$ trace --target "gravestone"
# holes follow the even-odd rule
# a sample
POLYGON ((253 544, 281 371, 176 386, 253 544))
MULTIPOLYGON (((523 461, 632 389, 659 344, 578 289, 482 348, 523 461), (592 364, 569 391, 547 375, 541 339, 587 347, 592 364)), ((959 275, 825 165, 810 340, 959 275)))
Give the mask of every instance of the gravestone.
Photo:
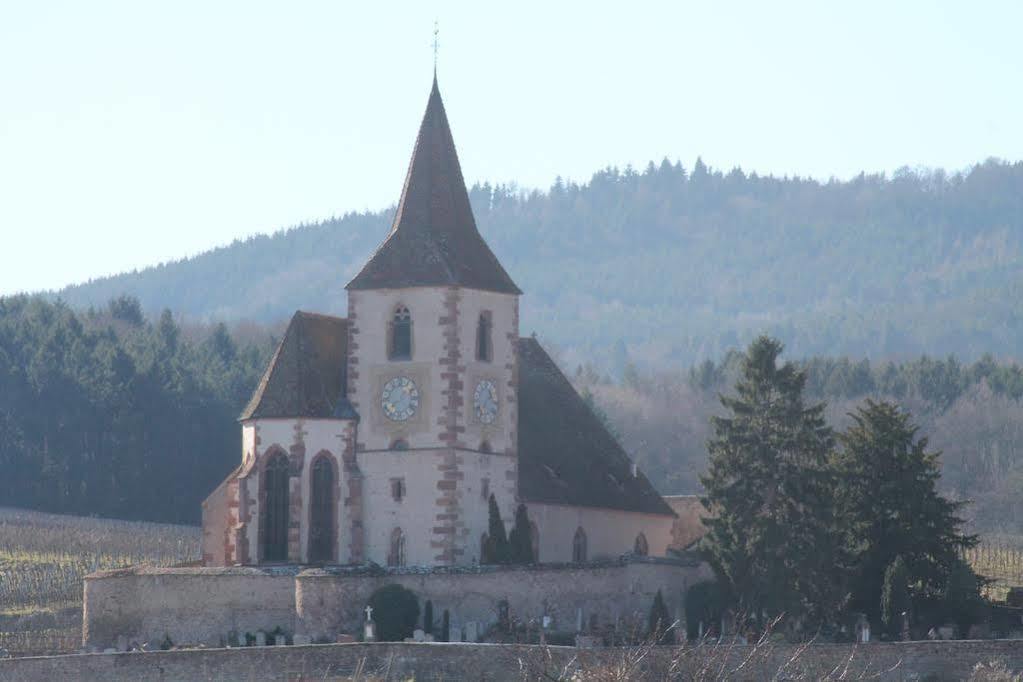
POLYGON ((238 631, 235 635, 235 642, 236 646, 240 647, 244 647, 248 645, 246 634, 238 631))
POLYGON ((261 647, 266 646, 267 642, 267 637, 265 632, 260 630, 256 632, 255 637, 255 646, 261 647))
POLYGON ((412 640, 415 642, 420 642, 425 641, 425 631, 421 629, 414 629, 412 640))
POLYGON ((128 649, 128 645, 127 638, 123 635, 117 635, 115 647, 118 652, 126 652, 128 649))
POLYGON ((356 640, 354 635, 350 634, 343 633, 336 635, 335 642, 340 644, 347 643, 354 643, 356 640))
POLYGON ((311 637, 307 635, 295 634, 293 637, 293 645, 298 646, 308 645, 312 643, 311 637))
POLYGON ((479 637, 479 629, 477 621, 469 621, 465 627, 465 641, 472 643, 477 642, 479 637))
POLYGON ((368 605, 365 607, 366 619, 364 626, 364 641, 369 642, 376 641, 375 623, 372 619, 373 608, 368 605))

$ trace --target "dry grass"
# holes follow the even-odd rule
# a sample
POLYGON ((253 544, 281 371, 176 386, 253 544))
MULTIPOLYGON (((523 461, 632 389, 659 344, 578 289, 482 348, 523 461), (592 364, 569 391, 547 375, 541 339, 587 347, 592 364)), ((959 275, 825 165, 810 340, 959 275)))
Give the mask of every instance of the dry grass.
POLYGON ((0 649, 15 655, 75 650, 80 646, 81 608, 84 575, 97 570, 134 565, 168 565, 196 560, 199 556, 200 530, 194 527, 65 516, 0 507, 0 649))

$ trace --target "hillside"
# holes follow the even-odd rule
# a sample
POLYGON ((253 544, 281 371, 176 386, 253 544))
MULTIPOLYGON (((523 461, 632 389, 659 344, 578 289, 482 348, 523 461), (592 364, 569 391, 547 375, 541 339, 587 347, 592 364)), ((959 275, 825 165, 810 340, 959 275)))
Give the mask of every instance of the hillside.
MULTIPOLYGON (((985 162, 961 174, 900 172, 891 177, 862 175, 849 181, 819 181, 718 172, 698 161, 691 170, 666 161, 642 171, 603 169, 584 184, 558 182, 546 192, 521 193, 513 187, 474 186, 470 193, 480 229, 517 283, 524 289, 522 331, 536 331, 559 348, 569 365, 586 358, 620 369, 625 357, 646 366, 683 365, 721 354, 765 331, 785 340, 791 354, 896 357, 955 354, 970 361, 986 353, 1017 358, 1023 335, 1023 163, 985 162)), ((150 313, 167 308, 191 318, 278 322, 298 308, 343 314, 345 284, 388 232, 390 211, 346 216, 233 243, 189 259, 66 288, 58 294, 74 307, 101 306, 121 293, 136 296, 150 313)))

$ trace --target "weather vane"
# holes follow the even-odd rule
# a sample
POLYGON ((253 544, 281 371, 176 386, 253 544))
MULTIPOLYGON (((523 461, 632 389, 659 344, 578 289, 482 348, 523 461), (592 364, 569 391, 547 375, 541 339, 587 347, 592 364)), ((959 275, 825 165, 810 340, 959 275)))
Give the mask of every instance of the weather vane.
POLYGON ((438 23, 435 19, 435 24, 433 34, 434 38, 432 48, 433 46, 434 66, 434 74, 436 77, 438 54, 439 42, 438 38, 439 34, 439 28, 438 23))

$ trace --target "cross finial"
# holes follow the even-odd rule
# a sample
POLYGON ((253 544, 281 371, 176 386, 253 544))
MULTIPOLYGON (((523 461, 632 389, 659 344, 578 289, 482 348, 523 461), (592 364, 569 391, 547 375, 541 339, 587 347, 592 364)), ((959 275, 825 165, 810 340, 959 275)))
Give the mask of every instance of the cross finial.
POLYGON ((432 46, 434 55, 434 76, 436 77, 438 55, 439 41, 439 30, 438 21, 435 20, 435 24, 433 34, 434 37, 432 46))

